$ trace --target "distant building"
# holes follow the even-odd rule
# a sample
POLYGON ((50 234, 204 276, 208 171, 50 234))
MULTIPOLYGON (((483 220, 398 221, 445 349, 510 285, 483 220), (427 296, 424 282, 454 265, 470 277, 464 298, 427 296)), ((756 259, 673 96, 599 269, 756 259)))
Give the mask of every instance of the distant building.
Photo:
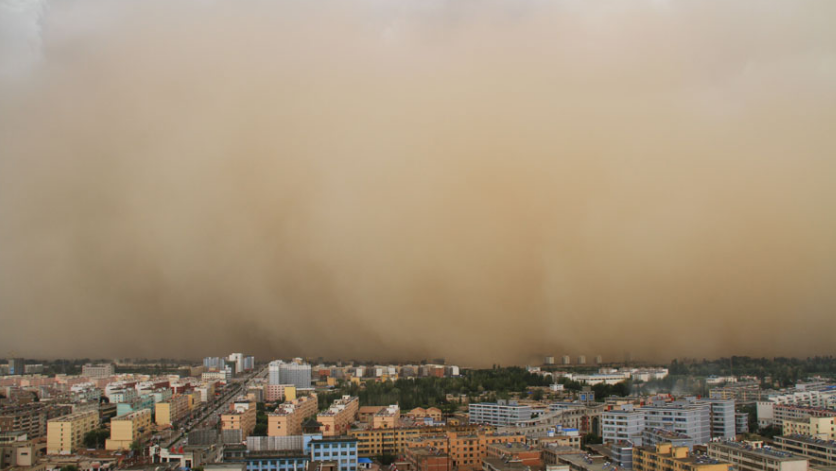
POLYGON ((585 365, 586 363, 586 356, 584 355, 579 355, 577 361, 579 366, 580 365, 585 365))
POLYGON ((96 365, 88 364, 82 366, 82 376, 90 378, 99 378, 108 377, 114 375, 115 370, 113 364, 108 363, 104 364, 100 364, 96 365))
POLYGON ((562 358, 562 365, 570 365, 571 363, 571 359, 569 355, 563 355, 562 358))
POLYGON ((543 362, 547 365, 553 365, 555 364, 555 360, 554 356, 548 356, 546 357, 545 358, 545 362, 543 362))
POLYGON ((311 368, 310 364, 304 363, 299 357, 289 364, 279 360, 271 362, 268 367, 268 384, 278 385, 281 384, 290 384, 300 388, 311 388, 311 368))
POLYGON ((603 363, 603 359, 601 355, 597 355, 595 358, 595 363, 596 365, 600 365, 603 363))
POLYGON ((9 375, 21 375, 25 374, 25 360, 22 358, 13 358, 8 360, 9 375))

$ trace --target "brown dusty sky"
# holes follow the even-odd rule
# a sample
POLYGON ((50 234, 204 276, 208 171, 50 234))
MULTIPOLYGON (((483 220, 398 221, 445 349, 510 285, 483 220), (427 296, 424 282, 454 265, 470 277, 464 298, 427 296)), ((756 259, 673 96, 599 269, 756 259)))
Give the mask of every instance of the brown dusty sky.
POLYGON ((65 0, 39 10, 16 0, 0 1, 0 88, 0 348, 27 356, 200 356, 241 350, 263 356, 322 355, 332 358, 438 358, 473 365, 529 361, 544 354, 578 354, 665 359, 677 356, 836 354, 836 1, 492 1, 389 0, 321 1, 65 0))

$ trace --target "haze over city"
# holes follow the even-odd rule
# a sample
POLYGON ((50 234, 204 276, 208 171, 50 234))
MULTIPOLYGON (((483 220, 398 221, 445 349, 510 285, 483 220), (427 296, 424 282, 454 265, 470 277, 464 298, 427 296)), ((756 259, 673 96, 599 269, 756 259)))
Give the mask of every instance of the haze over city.
POLYGON ((217 351, 246 351, 262 358, 303 356, 399 360, 443 357, 471 366, 520 363, 564 353, 665 360, 675 357, 761 356, 834 354, 836 287, 836 1, 453 1, 385 0, 273 2, 67 0, 59 2, 0 1, 0 348, 28 357, 203 357, 217 351))

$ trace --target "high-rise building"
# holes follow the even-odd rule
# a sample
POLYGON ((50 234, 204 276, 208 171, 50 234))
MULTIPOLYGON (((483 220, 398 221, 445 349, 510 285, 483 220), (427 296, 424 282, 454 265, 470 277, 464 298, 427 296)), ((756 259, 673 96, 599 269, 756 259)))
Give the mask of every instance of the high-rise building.
POLYGON ((555 359, 554 356, 549 356, 545 357, 545 364, 548 365, 552 365, 555 363, 555 359))
POLYGON ((253 356, 246 356, 244 359, 244 370, 246 371, 250 371, 254 369, 255 367, 255 357, 253 356))
POLYGON ((226 359, 234 365, 233 370, 234 374, 241 374, 244 370, 244 357, 243 353, 233 353, 226 359))
POLYGON ((217 357, 206 357, 203 361, 203 365, 206 369, 211 370, 218 371, 223 369, 225 362, 223 358, 217 357))
POLYGON ((595 364, 597 365, 601 365, 603 362, 603 358, 601 355, 597 355, 595 358, 595 364))
POLYGON ((586 363, 586 359, 585 355, 579 355, 577 361, 579 366, 580 365, 585 365, 586 363))
POLYGON ((300 397, 290 402, 279 405, 275 412, 268 415, 268 436, 290 436, 302 434, 302 425, 307 418, 316 415, 318 408, 317 398, 315 394, 311 394, 313 395, 300 397))
POLYGON ((570 365, 571 363, 571 357, 568 355, 563 355, 562 358, 562 364, 565 365, 570 365))
POLYGON ((290 363, 286 363, 280 360, 277 360, 270 363, 268 369, 268 383, 276 385, 280 384, 293 385, 297 387, 306 389, 311 387, 311 368, 310 364, 304 363, 301 358, 296 358, 290 363))

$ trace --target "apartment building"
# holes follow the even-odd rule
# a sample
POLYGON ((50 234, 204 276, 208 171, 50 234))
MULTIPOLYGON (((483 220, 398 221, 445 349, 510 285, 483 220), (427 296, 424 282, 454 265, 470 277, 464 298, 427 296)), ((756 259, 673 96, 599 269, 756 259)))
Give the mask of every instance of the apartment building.
POLYGON ((486 433, 493 433, 494 429, 489 426, 463 425, 461 426, 442 426, 402 427, 387 429, 356 429, 349 430, 348 435, 358 440, 358 455, 362 457, 369 457, 387 454, 399 454, 405 452, 413 441, 425 438, 439 436, 449 431, 461 433, 475 433, 479 431, 486 433))
POLYGON ((123 450, 128 450, 133 442, 141 438, 143 434, 150 433, 151 429, 151 413, 150 409, 142 409, 138 411, 115 417, 111 421, 111 431, 110 438, 106 440, 105 449, 110 451, 123 450))
POLYGON ((708 395, 712 399, 733 399, 738 403, 747 403, 759 401, 766 397, 766 392, 761 389, 759 383, 738 383, 734 385, 723 387, 711 388, 708 395))
POLYGON ((82 446, 84 436, 86 433, 96 429, 99 424, 99 415, 97 410, 91 408, 54 419, 49 420, 47 427, 47 453, 52 454, 70 454, 82 446))
POLYGON ((302 425, 306 419, 316 415, 318 407, 317 402, 317 397, 314 393, 309 396, 300 397, 290 402, 279 405, 277 409, 272 413, 268 414, 268 436, 289 436, 302 434, 302 425))
POLYGON ((359 408, 359 398, 355 396, 350 396, 346 395, 341 398, 334 401, 331 405, 328 410, 321 412, 317 415, 317 420, 321 425, 320 429, 324 437, 334 437, 342 435, 348 432, 351 427, 352 423, 356 420, 359 408))
POLYGON ((468 409, 469 419, 470 423, 479 424, 488 424, 494 426, 512 426, 520 422, 532 419, 532 410, 530 406, 526 405, 520 405, 513 401, 509 402, 501 400, 495 403, 486 403, 488 402, 469 404, 468 409))
POLYGON ((268 367, 268 384, 290 384, 300 388, 311 388, 311 365, 303 362, 301 358, 296 358, 292 362, 288 363, 278 360, 271 362, 268 367))
POLYGON ((189 412, 189 400, 187 396, 182 394, 178 394, 172 396, 168 401, 155 403, 155 421, 157 425, 170 425, 184 418, 189 412))
POLYGON ((242 441, 252 434, 256 424, 257 407, 255 402, 243 401, 237 401, 230 405, 230 410, 222 414, 220 418, 221 422, 221 430, 236 430, 241 432, 242 441))
POLYGON ((774 448, 781 451, 789 452, 801 457, 807 458, 810 464, 820 467, 831 467, 836 466, 836 441, 832 440, 826 440, 803 436, 776 436, 774 439, 774 448))
POLYGON ((633 410, 631 406, 624 410, 617 410, 607 411, 602 414, 602 438, 605 443, 613 443, 619 441, 629 441, 638 446, 642 445, 642 433, 645 427, 645 418, 643 410, 633 410))
POLYGON ((836 417, 806 417, 795 419, 784 419, 782 431, 783 435, 788 436, 799 435, 824 440, 836 440, 836 417))
POLYGON ((709 443, 707 452, 709 457, 717 460, 730 463, 739 471, 808 471, 808 460, 790 453, 764 447, 756 447, 743 442, 736 442, 723 441, 709 443))
POLYGON ((452 466, 459 470, 471 470, 481 468, 481 460, 486 457, 488 445, 512 443, 524 443, 526 436, 518 434, 488 434, 484 433, 468 434, 461 434, 454 432, 447 432, 444 436, 427 437, 410 442, 407 446, 438 449, 450 456, 452 466))
POLYGON ((686 435, 694 439, 694 444, 703 444, 708 442, 711 437, 710 406, 707 404, 689 400, 660 405, 649 405, 640 409, 644 414, 645 429, 660 429, 686 435))
POLYGON ((372 428, 397 428, 400 417, 400 410, 398 405, 391 405, 377 411, 372 417, 372 428))
POLYGON ((803 419, 809 417, 836 417, 836 410, 819 407, 812 407, 790 404, 782 404, 769 401, 761 401, 757 403, 757 416, 759 426, 764 427, 772 425, 782 427, 785 420, 790 420, 803 419))
POLYGON ((731 467, 729 463, 706 457, 691 455, 687 447, 677 447, 669 444, 658 444, 654 446, 642 446, 633 448, 632 470, 637 471, 730 471, 731 467))
POLYGON ((358 465, 357 440, 352 438, 331 438, 329 439, 314 439, 309 442, 312 461, 329 462, 336 463, 338 471, 357 471, 358 465))
POLYGON ((72 406, 68 405, 48 405, 45 403, 38 402, 21 405, 8 406, 0 408, 0 432, 25 432, 29 439, 36 439, 47 435, 47 424, 49 420, 70 414, 72 411, 72 406))
POLYGON ((264 401, 268 402, 289 401, 296 399, 296 386, 285 384, 265 384, 263 388, 264 401))
POLYGON ((710 419, 710 434, 711 438, 716 438, 732 440, 736 437, 735 406, 735 399, 709 399, 700 401, 709 405, 710 419))
POLYGON ((449 471, 451 468, 450 458, 448 454, 431 448, 425 448, 416 447, 405 450, 404 456, 405 460, 410 464, 410 469, 414 471, 449 471))

